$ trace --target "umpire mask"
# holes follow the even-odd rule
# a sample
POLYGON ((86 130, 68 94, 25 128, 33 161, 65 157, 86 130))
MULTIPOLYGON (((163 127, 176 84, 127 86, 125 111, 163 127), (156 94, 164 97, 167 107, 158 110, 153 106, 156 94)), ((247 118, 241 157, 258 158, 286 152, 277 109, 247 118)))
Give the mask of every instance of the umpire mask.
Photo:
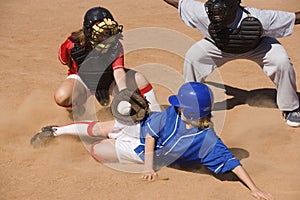
POLYGON ((205 4, 205 8, 208 16, 211 22, 211 23, 222 24, 226 23, 227 20, 230 15, 235 15, 237 9, 241 2, 240 0, 208 0, 205 4))

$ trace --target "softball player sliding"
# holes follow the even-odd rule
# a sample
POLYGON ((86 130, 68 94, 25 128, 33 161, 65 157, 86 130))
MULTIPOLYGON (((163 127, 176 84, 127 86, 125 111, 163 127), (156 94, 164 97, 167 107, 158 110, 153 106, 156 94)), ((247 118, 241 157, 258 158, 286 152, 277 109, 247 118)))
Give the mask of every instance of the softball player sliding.
POLYGON ((241 0, 209 0, 205 3, 193 0, 163 0, 177 8, 181 18, 186 25, 197 29, 203 34, 205 38, 197 42, 187 51, 184 64, 184 75, 185 81, 197 81, 201 82, 218 67, 229 61, 236 59, 247 59, 256 62, 263 70, 266 75, 275 83, 277 91, 277 104, 282 113, 287 124, 296 127, 300 126, 300 119, 299 100, 297 94, 295 74, 292 64, 284 48, 275 38, 285 37, 293 33, 294 24, 300 24, 300 12, 295 13, 270 10, 264 10, 248 7, 240 6, 241 0))
POLYGON ((42 141, 47 138, 50 139, 63 134, 70 134, 86 136, 102 136, 108 138, 92 144, 90 152, 92 156, 99 162, 141 163, 144 163, 144 173, 142 178, 149 180, 157 179, 158 175, 155 171, 164 166, 177 165, 184 166, 197 164, 202 164, 215 173, 232 171, 246 184, 251 191, 253 196, 259 199, 274 199, 271 195, 261 190, 256 186, 238 160, 233 155, 217 135, 211 127, 211 113, 213 102, 213 98, 212 91, 205 84, 197 82, 189 82, 181 86, 177 95, 169 96, 170 107, 163 112, 156 112, 152 113, 145 119, 135 124, 127 125, 110 122, 83 121, 65 126, 57 127, 50 126, 42 128, 42 131, 37 134, 33 137, 32 142, 37 141, 42 141))
POLYGON ((58 56, 61 63, 68 66, 68 76, 60 86, 55 93, 54 99, 58 105, 69 108, 76 106, 80 106, 85 103, 87 98, 92 94, 91 91, 94 93, 97 99, 102 106, 106 106, 110 103, 109 94, 110 87, 116 84, 119 90, 129 87, 130 85, 139 90, 139 93, 148 99, 151 103, 152 110, 160 111, 161 109, 157 100, 152 86, 142 74, 133 70, 126 69, 124 66, 124 62, 123 47, 120 41, 122 37, 122 32, 123 26, 117 23, 108 9, 101 7, 93 7, 85 13, 83 24, 83 28, 71 34, 60 47, 58 56), (93 81, 97 81, 97 87, 94 92, 88 82, 84 82, 84 78, 90 81, 90 77, 83 77, 85 71, 91 72, 93 68, 101 72, 97 80, 91 80, 93 81), (96 53, 99 58, 97 63, 89 62, 89 60, 85 60, 92 51, 97 51, 96 53), (124 78, 128 71, 131 71, 133 75, 130 80, 124 78), (76 84, 76 92, 74 92, 75 82, 76 84), (80 70, 82 71, 82 75, 80 75, 80 70))

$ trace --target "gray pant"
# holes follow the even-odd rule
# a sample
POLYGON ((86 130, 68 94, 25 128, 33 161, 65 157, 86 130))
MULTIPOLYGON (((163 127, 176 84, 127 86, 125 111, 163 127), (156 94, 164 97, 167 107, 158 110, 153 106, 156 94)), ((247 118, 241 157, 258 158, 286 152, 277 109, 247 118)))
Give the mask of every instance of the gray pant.
POLYGON ((285 111, 290 111, 299 108, 299 100, 297 94, 295 71, 285 49, 276 39, 267 37, 262 39, 260 45, 254 50, 241 54, 235 54, 225 53, 219 50, 216 46, 206 39, 203 39, 194 44, 187 52, 185 56, 184 69, 184 78, 185 82, 192 81, 203 82, 208 75, 212 73, 215 68, 220 66, 231 60, 238 59, 246 59, 254 61, 262 68, 264 72, 275 84, 277 91, 277 103, 280 110, 285 111))

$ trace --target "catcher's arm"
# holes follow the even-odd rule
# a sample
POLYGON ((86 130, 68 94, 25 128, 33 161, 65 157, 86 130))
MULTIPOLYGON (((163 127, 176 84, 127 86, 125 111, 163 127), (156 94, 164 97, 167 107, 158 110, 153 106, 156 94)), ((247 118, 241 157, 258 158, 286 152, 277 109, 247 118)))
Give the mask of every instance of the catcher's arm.
POLYGON ((126 84, 126 73, 124 69, 125 68, 121 68, 114 70, 114 78, 118 87, 119 91, 120 91, 126 88, 127 87, 126 84))

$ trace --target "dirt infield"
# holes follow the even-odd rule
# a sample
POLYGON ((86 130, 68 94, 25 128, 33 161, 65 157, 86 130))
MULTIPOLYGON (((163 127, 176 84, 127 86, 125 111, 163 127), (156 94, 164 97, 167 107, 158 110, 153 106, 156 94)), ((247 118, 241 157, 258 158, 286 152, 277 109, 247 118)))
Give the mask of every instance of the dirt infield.
MULTIPOLYGON (((248 189, 230 176, 214 176, 205 169, 190 169, 184 170, 165 168, 158 172, 161 177, 169 177, 167 181, 147 182, 140 179, 140 174, 121 171, 99 164, 91 157, 79 138, 64 136, 58 138, 50 145, 44 148, 34 149, 29 143, 30 139, 42 126, 52 124, 64 125, 73 122, 68 113, 56 105, 53 99, 54 91, 65 78, 67 69, 59 63, 57 56, 59 46, 71 32, 79 29, 82 25, 83 14, 91 7, 99 5, 100 1, 60 0, 22 0, 1 1, 0 19, 1 23, 0 36, 1 40, 0 57, 1 66, 0 81, 1 102, 0 123, 0 199, 6 200, 17 199, 73 199, 162 199, 247 200, 253 199, 248 189)), ((274 86, 255 63, 244 60, 238 60, 226 64, 217 71, 218 80, 222 79, 227 94, 227 107, 214 112, 218 115, 222 111, 224 121, 219 126, 219 135, 241 161, 259 187, 273 194, 276 199, 300 200, 300 128, 291 128, 285 124, 274 102, 275 92, 274 86)), ((146 38, 125 41, 127 50, 125 61, 126 67, 138 69, 142 71, 150 66, 161 67, 158 75, 151 70, 144 72, 152 83, 162 105, 168 105, 167 98, 182 80, 183 55, 191 42, 199 40, 202 36, 197 31, 186 26, 180 19, 177 11, 160 0, 139 1, 133 0, 103 0, 101 5, 110 9, 117 21, 124 26, 124 32, 146 38), (166 43, 155 41, 155 30, 159 30, 161 34, 170 33, 170 37, 165 38, 166 43), (139 34, 139 30, 150 30, 144 35, 139 34), (174 41, 178 36, 181 40, 174 41), (148 39, 154 43, 147 43, 148 39)), ((300 26, 296 26, 293 35, 279 40, 285 47, 294 65, 298 81, 297 85, 300 89, 300 58, 299 54, 300 34, 300 26)), ((276 1, 242 0, 243 4, 260 8, 293 11, 300 10, 300 0, 276 1)), ((109 109, 99 107, 97 113, 100 120, 111 119, 109 109)), ((211 88, 217 88, 212 83, 211 88)))

